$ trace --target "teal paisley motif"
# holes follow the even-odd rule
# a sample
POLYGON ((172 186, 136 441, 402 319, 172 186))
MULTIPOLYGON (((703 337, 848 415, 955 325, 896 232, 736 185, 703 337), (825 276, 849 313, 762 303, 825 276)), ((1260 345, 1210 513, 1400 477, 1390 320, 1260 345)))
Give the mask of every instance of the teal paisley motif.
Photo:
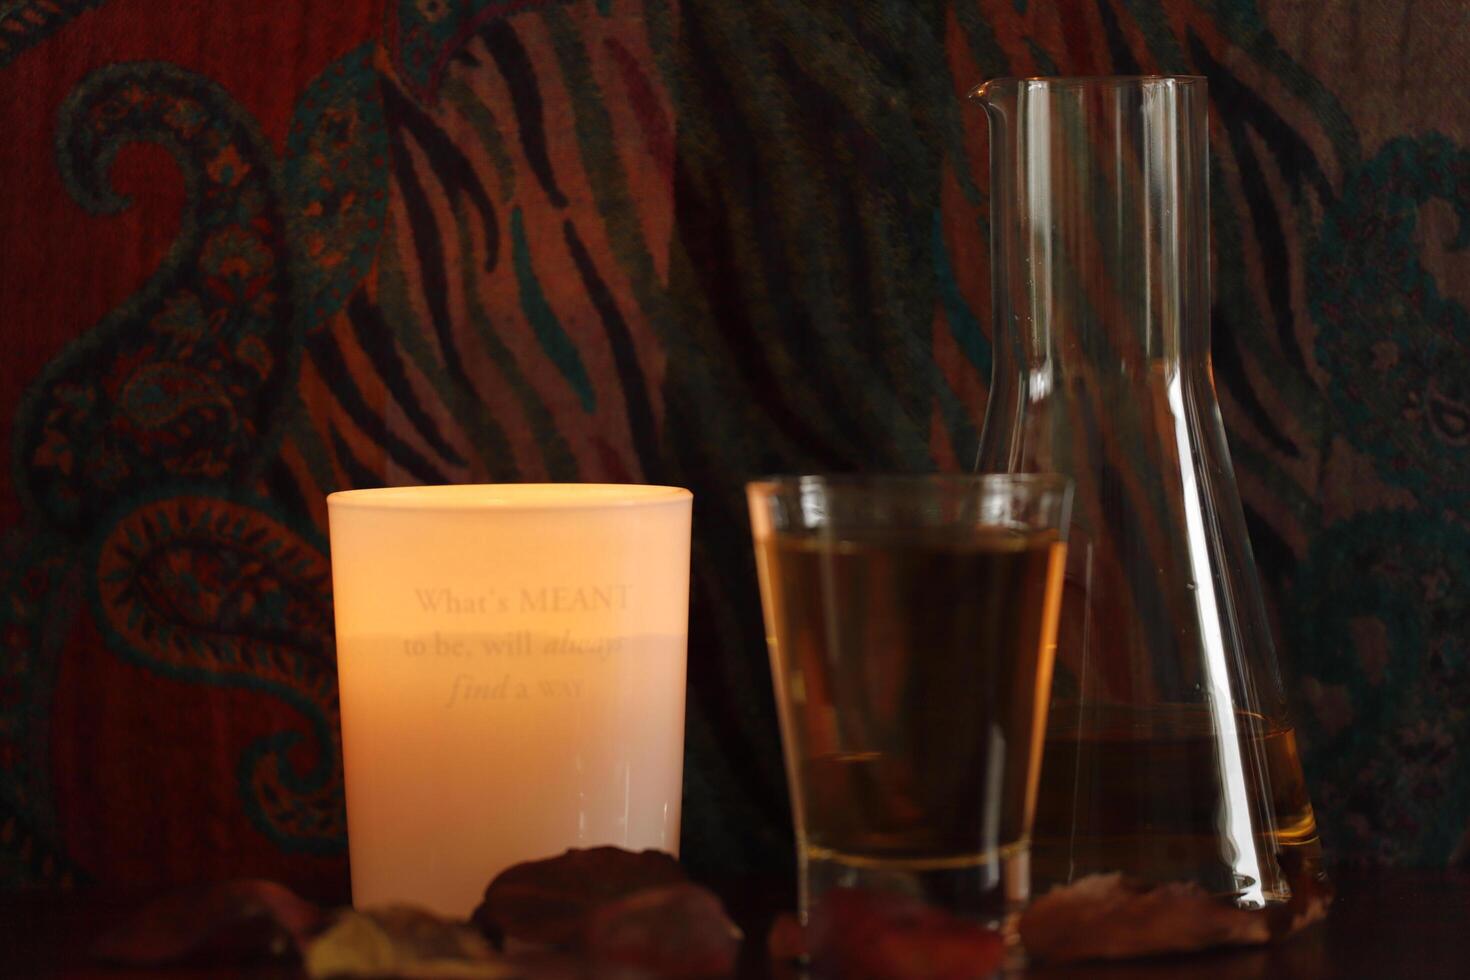
POLYGON ((366 274, 374 259, 387 208, 387 135, 377 77, 372 64, 373 44, 365 44, 334 62, 306 88, 298 101, 287 140, 283 177, 290 237, 295 251, 298 314, 314 327, 322 324, 344 304, 351 291, 366 274))
POLYGON ((1421 243, 1416 240, 1419 211, 1433 199, 1451 204, 1458 223, 1457 234, 1442 246, 1456 251, 1470 245, 1470 153, 1439 134, 1391 140, 1348 181, 1339 203, 1325 215, 1311 256, 1309 285, 1312 314, 1318 325, 1316 358, 1330 377, 1329 395, 1351 441, 1372 456, 1383 479, 1417 492, 1426 501, 1462 507, 1470 488, 1470 362, 1470 312, 1446 295, 1420 260, 1421 243))
POLYGON ((57 161, 68 190, 82 206, 96 213, 117 212, 130 203, 112 190, 107 173, 118 149, 129 142, 152 142, 169 149, 183 173, 187 197, 179 234, 159 268, 142 289, 60 354, 27 392, 15 422, 14 451, 18 489, 32 512, 60 530, 81 536, 113 500, 172 479, 247 479, 270 448, 272 421, 294 382, 299 320, 293 315, 285 234, 271 153, 255 124, 215 83, 183 69, 160 63, 128 63, 103 67, 83 81, 63 105, 58 122, 57 161))
MULTIPOLYGON (((159 431, 181 424, 196 414, 212 419, 214 429, 222 438, 234 435, 236 425, 231 403, 222 387, 209 375, 178 364, 161 363, 142 366, 135 371, 120 388, 118 399, 119 412, 129 424, 143 431, 159 431)), ((207 467, 200 475, 217 476, 222 474, 207 472, 207 467)))
POLYGON ((1414 512, 1394 511, 1365 515, 1331 527, 1317 540, 1294 585, 1287 635, 1305 709, 1296 716, 1306 747, 1303 763, 1313 776, 1318 815, 1328 847, 1364 860, 1444 866, 1465 830, 1463 817, 1470 804, 1470 583, 1470 534, 1462 526, 1414 512))
POLYGON ((316 532, 293 526, 253 501, 216 496, 206 488, 179 488, 133 506, 103 531, 98 556, 95 599, 99 622, 119 655, 170 677, 263 691, 295 707, 304 721, 303 729, 277 733, 249 746, 241 761, 239 776, 247 809, 259 828, 286 849, 314 852, 339 851, 345 838, 335 668, 331 625, 330 568, 316 532))
MULTIPOLYGON (((93 574, 98 620, 119 654, 149 669, 204 685, 253 687, 294 707, 304 724, 250 744, 237 762, 243 805, 259 829, 287 850, 340 852, 345 836, 328 568, 319 540, 236 496, 274 456, 276 431, 291 404, 306 325, 326 321, 368 271, 386 208, 386 137, 368 45, 332 65, 301 95, 281 165, 252 119, 213 81, 169 64, 114 64, 88 75, 59 109, 56 160, 67 190, 84 209, 103 215, 129 207, 107 178, 116 152, 131 141, 161 145, 173 155, 184 180, 186 199, 176 240, 144 287, 57 356, 26 393, 15 420, 12 441, 17 491, 56 560, 93 574)), ((41 861, 50 795, 44 780, 13 769, 0 778, 0 840, 6 823, 41 861)), ((0 624, 17 670, 45 663, 38 621, 17 606, 0 624)), ((40 680, 0 687, 0 722, 21 738, 29 711, 46 693, 40 680)), ((14 869, 17 881, 71 873, 59 853, 42 867, 14 869)))

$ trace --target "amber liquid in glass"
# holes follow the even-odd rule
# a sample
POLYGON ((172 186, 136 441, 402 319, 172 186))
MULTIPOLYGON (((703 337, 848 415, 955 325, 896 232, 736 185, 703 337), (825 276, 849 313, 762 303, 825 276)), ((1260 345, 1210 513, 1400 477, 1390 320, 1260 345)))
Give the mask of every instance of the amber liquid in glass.
POLYGON ((761 544, 762 569, 771 592, 773 677, 785 687, 783 724, 802 857, 809 867, 829 863, 829 879, 843 881, 841 869, 968 874, 977 910, 998 915, 1006 904, 1002 865, 1024 855, 1037 781, 1037 757, 1049 691, 1064 549, 1054 532, 932 529, 827 536, 778 534, 761 544))
POLYGON ((1231 755, 1222 751, 1219 722, 1205 705, 1166 705, 1147 708, 1088 707, 1054 704, 1047 735, 1035 822, 1033 861, 1037 892, 1091 873, 1118 871, 1151 882, 1194 881, 1220 896, 1238 898, 1244 905, 1281 902, 1320 870, 1320 845, 1292 728, 1276 725, 1256 713, 1233 712, 1239 770, 1232 772, 1231 755), (1241 848, 1229 840, 1230 808, 1247 811, 1256 830, 1241 848), (1246 849, 1254 849, 1255 875, 1240 860, 1246 849))

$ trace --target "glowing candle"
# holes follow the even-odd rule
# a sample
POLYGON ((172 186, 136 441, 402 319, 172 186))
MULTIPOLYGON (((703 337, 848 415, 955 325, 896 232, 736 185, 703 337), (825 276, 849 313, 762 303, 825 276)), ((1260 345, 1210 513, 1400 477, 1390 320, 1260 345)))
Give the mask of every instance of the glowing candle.
POLYGON ((346 491, 328 496, 353 902, 360 906, 409 901, 449 915, 467 915, 492 876, 514 863, 601 843, 678 852, 683 746, 691 494, 678 488, 579 484, 508 484, 346 491))

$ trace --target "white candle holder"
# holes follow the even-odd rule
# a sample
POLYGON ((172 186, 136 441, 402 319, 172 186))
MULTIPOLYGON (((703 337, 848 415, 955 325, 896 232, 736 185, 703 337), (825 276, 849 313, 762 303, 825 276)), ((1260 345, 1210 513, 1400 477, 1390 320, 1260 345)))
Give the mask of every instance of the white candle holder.
POLYGON ((455 917, 468 914, 493 876, 513 863, 603 843, 678 853, 684 724, 691 493, 672 487, 577 484, 504 484, 345 491, 328 496, 353 899, 358 907, 409 901, 455 917))

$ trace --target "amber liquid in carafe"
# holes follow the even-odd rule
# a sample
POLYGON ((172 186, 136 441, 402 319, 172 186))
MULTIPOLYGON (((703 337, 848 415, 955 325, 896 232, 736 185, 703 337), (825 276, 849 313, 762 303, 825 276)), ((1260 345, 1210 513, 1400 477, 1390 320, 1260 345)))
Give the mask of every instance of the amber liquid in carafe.
POLYGON ((1206 705, 1161 705, 1144 708, 1067 704, 1052 705, 1039 788, 1032 851, 1035 894, 1088 874, 1118 871, 1147 882, 1194 881, 1221 897, 1233 897, 1244 906, 1280 903, 1320 872, 1320 846, 1313 811, 1302 775, 1294 730, 1250 712, 1232 712, 1238 754, 1223 750, 1222 724, 1206 705), (1230 838, 1231 808, 1249 814, 1254 832, 1241 848, 1230 838), (1246 849, 1254 849, 1254 860, 1240 860, 1246 849))

